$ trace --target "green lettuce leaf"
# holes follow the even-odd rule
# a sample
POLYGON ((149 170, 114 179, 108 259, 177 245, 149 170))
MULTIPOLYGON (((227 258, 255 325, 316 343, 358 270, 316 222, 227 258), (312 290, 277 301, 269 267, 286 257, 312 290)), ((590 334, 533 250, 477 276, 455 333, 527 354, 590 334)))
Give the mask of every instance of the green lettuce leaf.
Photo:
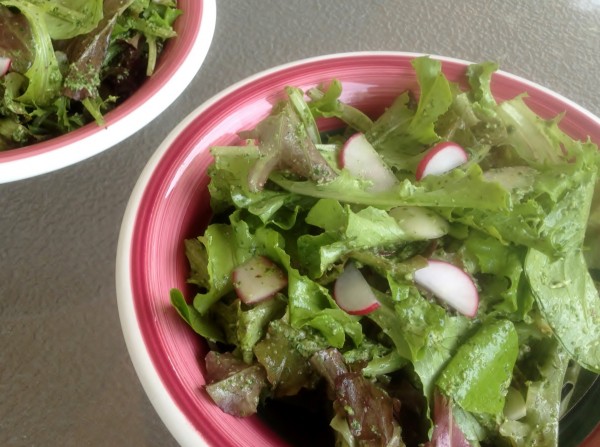
POLYGON ((419 85, 419 98, 415 109, 410 100, 410 96, 406 93, 399 96, 392 105, 375 122, 367 134, 367 138, 390 166, 396 166, 403 163, 403 157, 420 153, 424 147, 438 141, 439 137, 435 130, 435 124, 438 118, 447 111, 453 101, 453 92, 450 84, 442 72, 440 62, 426 57, 419 57, 412 60, 419 85))
POLYGON ((45 23, 50 37, 56 40, 68 39, 92 31, 103 17, 103 0, 20 0, 21 5, 28 3, 38 8, 42 15, 41 18, 45 23))
POLYGON ((568 357, 555 338, 547 338, 542 343, 538 343, 532 351, 534 358, 528 370, 535 370, 540 376, 531 379, 525 386, 525 397, 526 413, 524 417, 518 420, 504 419, 499 428, 499 433, 506 438, 510 439, 512 444, 517 447, 528 447, 534 445, 544 445, 553 446, 558 445, 559 419, 563 382, 568 363, 568 357))
POLYGON ((508 320, 499 320, 482 325, 475 334, 459 347, 456 353, 444 369, 436 383, 443 391, 465 410, 478 413, 500 414, 504 406, 504 400, 507 390, 512 378, 512 373, 518 353, 518 336, 513 324, 508 320))
POLYGON ((317 235, 305 234, 298 237, 298 250, 302 264, 311 277, 317 278, 321 276, 337 261, 344 255, 356 250, 360 250, 395 245, 410 240, 394 218, 389 215, 386 211, 375 208, 369 207, 353 212, 350 206, 343 206, 335 200, 329 199, 322 199, 313 206, 306 217, 306 222, 326 231, 317 235))
POLYGON ((532 291, 541 312, 554 332, 556 337, 571 357, 587 369, 600 374, 600 341, 598 337, 600 333, 600 297, 587 268, 583 254, 580 250, 571 252, 559 258, 552 258, 539 251, 530 249, 525 260, 525 271, 530 282, 532 291))
POLYGON ((28 86, 24 93, 17 98, 21 102, 43 106, 48 104, 58 96, 62 80, 62 75, 55 54, 48 28, 44 19, 44 12, 28 1, 1 0, 0 4, 6 6, 12 6, 19 9, 29 22, 33 41, 33 62, 29 68, 24 74, 28 80, 28 86))
POLYGON ((298 181, 290 179, 278 173, 272 175, 270 180, 291 193, 317 198, 327 198, 337 200, 341 202, 365 205, 381 208, 388 209, 398 206, 426 206, 440 208, 468 208, 493 210, 510 209, 510 196, 507 190, 498 183, 488 181, 484 178, 483 173, 478 165, 472 165, 465 171, 456 169, 446 174, 438 176, 429 176, 417 183, 413 183, 407 179, 386 191, 375 193, 367 191, 368 183, 351 176, 344 170, 335 179, 325 184, 319 184, 309 181, 298 181))
POLYGON ((357 131, 365 133, 370 130, 373 123, 370 118, 358 109, 342 102, 339 98, 342 92, 342 83, 334 78, 324 92, 321 88, 315 88, 308 90, 307 94, 312 100, 307 104, 312 114, 315 119, 322 117, 331 118, 333 117, 338 118, 357 131))

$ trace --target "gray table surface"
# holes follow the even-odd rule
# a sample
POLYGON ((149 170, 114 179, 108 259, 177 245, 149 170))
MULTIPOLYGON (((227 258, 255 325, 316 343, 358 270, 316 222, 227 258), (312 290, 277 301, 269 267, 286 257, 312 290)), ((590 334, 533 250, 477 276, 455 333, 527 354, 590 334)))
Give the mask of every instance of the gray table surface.
POLYGON ((455 0, 451 1, 421 0, 295 0, 220 0, 217 5, 216 31, 206 62, 185 93, 146 128, 110 150, 78 164, 53 173, 0 186, 0 446, 173 446, 177 444, 159 419, 140 386, 125 347, 117 314, 114 265, 119 228, 130 191, 149 157, 168 132, 198 105, 233 83, 259 71, 297 59, 330 53, 363 50, 400 50, 452 56, 472 61, 495 60, 501 68, 549 87, 600 116, 600 0, 455 0))

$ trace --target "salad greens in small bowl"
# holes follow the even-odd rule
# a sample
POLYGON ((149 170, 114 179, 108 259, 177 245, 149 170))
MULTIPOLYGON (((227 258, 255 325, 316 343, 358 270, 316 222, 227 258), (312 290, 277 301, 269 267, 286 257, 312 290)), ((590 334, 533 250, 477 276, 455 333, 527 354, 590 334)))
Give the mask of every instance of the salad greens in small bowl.
POLYGON ((215 24, 215 1, 169 0, 0 0, 0 172, 0 183, 26 178, 61 168, 94 155, 117 144, 147 124, 171 104, 192 79, 200 67, 211 43, 215 24))
POLYGON ((492 62, 477 63, 408 53, 343 53, 284 65, 242 81, 199 107, 166 139, 149 162, 132 195, 122 225, 117 260, 118 303, 125 338, 138 375, 158 413, 181 445, 238 446, 320 445, 325 446, 556 446, 595 445, 600 439, 597 427, 600 413, 593 405, 600 391, 596 378, 600 370, 600 219, 599 210, 600 119, 552 91, 502 71, 492 62))

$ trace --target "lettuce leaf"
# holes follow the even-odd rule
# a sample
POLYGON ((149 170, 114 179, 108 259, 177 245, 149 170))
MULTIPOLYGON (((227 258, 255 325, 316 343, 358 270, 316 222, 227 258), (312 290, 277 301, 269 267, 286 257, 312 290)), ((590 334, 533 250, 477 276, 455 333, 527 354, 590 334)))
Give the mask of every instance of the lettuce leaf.
POLYGON ((419 57, 412 60, 419 85, 419 97, 416 109, 412 108, 411 99, 408 93, 401 94, 387 110, 376 120, 366 136, 373 146, 391 167, 402 163, 405 156, 418 154, 427 146, 437 141, 439 137, 435 130, 435 124, 438 118, 447 111, 453 101, 453 93, 450 84, 442 72, 440 62, 426 57, 419 57))
POLYGON ((513 324, 508 320, 497 320, 483 325, 463 344, 459 347, 456 353, 442 372, 436 383, 445 394, 450 397, 465 410, 476 413, 500 414, 504 406, 504 399, 509 385, 512 379, 512 373, 518 353, 518 336, 513 324))
POLYGON ((60 71, 47 25, 44 19, 43 11, 28 1, 1 0, 0 5, 17 7, 28 20, 32 35, 34 56, 32 64, 24 74, 29 81, 25 92, 17 98, 21 102, 43 106, 49 104, 58 94, 62 81, 62 75, 60 71))
POLYGON ((43 14, 39 17, 44 21, 51 39, 59 40, 68 39, 83 34, 91 32, 97 25, 103 15, 103 0, 20 0, 20 2, 25 8, 27 3, 34 6, 43 14))
POLYGON ((528 252, 525 262, 525 271, 530 282, 532 291, 542 313, 558 339, 569 355, 585 368, 600 374, 600 341, 597 336, 600 332, 600 297, 587 268, 583 254, 580 250, 569 253, 559 258, 552 258, 539 251, 532 249, 528 252))

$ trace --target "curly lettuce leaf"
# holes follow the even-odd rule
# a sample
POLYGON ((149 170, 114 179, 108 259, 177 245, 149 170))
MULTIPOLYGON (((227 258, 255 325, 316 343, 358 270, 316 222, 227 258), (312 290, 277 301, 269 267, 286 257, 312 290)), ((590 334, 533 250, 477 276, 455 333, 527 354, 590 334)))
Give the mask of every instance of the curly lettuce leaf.
POLYGON ((526 252, 522 247, 503 244, 497 239, 473 230, 465 241, 464 248, 467 259, 474 264, 472 272, 476 274, 484 274, 479 278, 480 298, 480 309, 486 312, 495 312, 518 319, 524 319, 533 306, 532 296, 527 292, 526 280, 523 265, 526 252))
POLYGON ((439 140, 439 136, 435 130, 435 124, 438 118, 447 111, 453 100, 453 89, 441 70, 441 63, 428 57, 413 58, 412 64, 416 73, 419 86, 419 98, 415 109, 408 93, 401 94, 387 110, 376 120, 366 136, 373 146, 382 156, 390 166, 402 165, 406 156, 418 154, 427 146, 439 140))
POLYGON ((177 8, 176 1, 172 0, 155 1, 145 0, 127 0, 130 5, 124 14, 120 14, 113 32, 113 41, 120 40, 136 40, 142 36, 148 49, 148 54, 145 72, 146 76, 151 76, 155 69, 158 54, 161 50, 164 41, 176 36, 176 32, 173 28, 174 20, 183 12, 177 8))
POLYGON ((256 236, 265 255, 274 260, 286 269, 288 280, 288 307, 291 326, 298 329, 308 326, 320 332, 327 340, 330 346, 341 348, 346 342, 347 335, 355 345, 359 345, 363 338, 362 327, 357 318, 350 315, 340 309, 327 289, 305 275, 301 274, 299 270, 292 265, 292 259, 282 246, 282 239, 278 232, 264 228, 257 231, 256 236))
POLYGON ((327 198, 337 200, 341 202, 365 205, 381 208, 388 209, 398 206, 425 206, 439 208, 460 208, 496 210, 509 209, 510 205, 510 196, 508 191, 497 182, 491 182, 486 180, 480 167, 475 164, 464 171, 457 169, 443 175, 426 177, 423 181, 414 183, 406 179, 388 190, 376 193, 368 192, 368 182, 358 179, 343 171, 333 180, 324 184, 319 184, 309 181, 300 181, 288 178, 278 173, 272 174, 270 179, 279 186, 292 193, 317 198, 327 198))
POLYGON ((185 322, 197 333, 208 340, 216 342, 224 342, 225 338, 222 330, 211 317, 202 315, 191 305, 187 303, 181 291, 173 288, 170 292, 170 299, 171 303, 185 322))
POLYGON ((376 208, 368 207, 354 212, 349 205, 343 206, 337 201, 332 199, 321 199, 309 210, 305 222, 326 231, 317 235, 303 234, 298 239, 298 251, 303 266, 308 271, 310 276, 316 278, 321 276, 337 261, 343 256, 353 251, 388 246, 396 245, 409 240, 404 230, 398 225, 397 221, 385 211, 376 208))
MULTIPOLYGON (((539 250, 552 256, 579 249, 584 240, 594 188, 598 177, 599 155, 595 145, 571 140, 569 146, 570 162, 557 165, 551 165, 537 169, 526 167, 527 171, 514 169, 518 177, 532 176, 527 181, 519 183, 513 180, 510 192, 512 207, 491 212, 479 209, 447 209, 442 211, 448 220, 462 223, 486 233, 504 243, 510 242, 539 250)), ((488 180, 498 182, 502 179, 485 176, 488 180)))
POLYGON ((373 122, 368 116, 358 109, 342 102, 339 98, 342 92, 342 83, 338 80, 334 79, 326 88, 322 87, 309 89, 307 93, 311 100, 308 104, 311 112, 315 119, 321 117, 330 118, 334 117, 341 120, 356 131, 365 133, 371 129, 373 122))

